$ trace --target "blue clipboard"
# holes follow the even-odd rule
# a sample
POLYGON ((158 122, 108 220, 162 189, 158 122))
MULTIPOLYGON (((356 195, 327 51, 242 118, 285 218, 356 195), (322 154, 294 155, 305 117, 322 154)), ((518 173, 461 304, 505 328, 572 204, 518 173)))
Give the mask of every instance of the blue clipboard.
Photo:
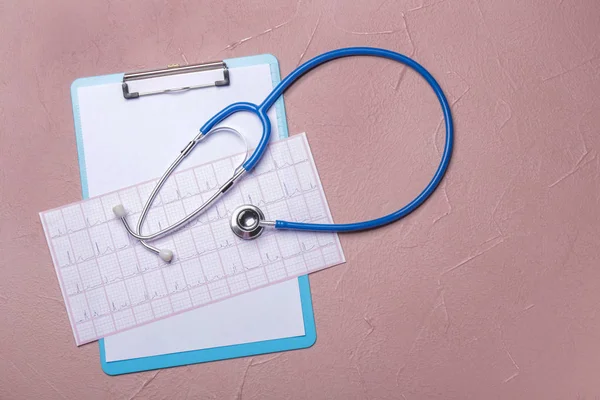
MULTIPOLYGON (((220 360, 292 350, 306 348, 312 346, 316 340, 316 330, 308 275, 298 278, 299 287, 305 332, 304 336, 291 337, 244 344, 226 346, 125 360, 110 362, 106 362, 104 339, 99 340, 100 358, 103 371, 109 375, 116 375, 220 360)), ((89 198, 88 185, 78 98, 78 89, 82 87, 118 82, 122 82, 123 74, 113 74, 101 76, 76 79, 71 86, 71 91, 74 121, 83 199, 89 198)), ((270 64, 273 87, 281 81, 278 60, 271 54, 260 55, 224 60, 229 68, 241 67, 259 64, 270 64)), ((276 103, 278 123, 280 138, 288 138, 288 133, 283 96, 276 103)))

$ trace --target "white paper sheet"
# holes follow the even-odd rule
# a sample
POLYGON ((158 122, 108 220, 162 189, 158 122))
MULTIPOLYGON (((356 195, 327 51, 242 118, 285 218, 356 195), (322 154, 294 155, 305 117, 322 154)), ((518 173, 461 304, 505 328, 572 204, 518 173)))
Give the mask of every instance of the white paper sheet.
POLYGON ((300 301, 280 301, 280 299, 300 298, 297 280, 292 280, 241 295, 209 306, 203 307, 105 338, 105 353, 107 362, 150 356, 158 354, 168 354, 196 349, 203 349, 289 337, 292 335, 299 336, 304 334, 303 323, 296 317, 302 313, 300 301))
MULTIPOLYGON (((272 89, 271 73, 269 64, 230 69, 232 94, 227 94, 227 87, 195 90, 181 95, 161 95, 135 100, 157 102, 165 107, 158 113, 145 112, 139 107, 125 115, 108 104, 115 102, 114 91, 121 91, 119 83, 97 87, 79 89, 80 110, 88 181, 89 195, 95 196, 160 175, 177 152, 215 111, 229 104, 231 100, 260 102, 272 89), (147 118, 149 128, 143 129, 138 124, 147 118), (106 169, 109 158, 115 166, 111 171, 106 169), (123 135, 128 135, 127 144, 120 145, 123 135), (170 121, 175 124, 167 127, 160 121, 170 121), (178 105, 182 102, 189 105, 184 108, 178 105), (205 106, 208 98, 212 104, 205 106), (137 143, 143 143, 143 148, 138 147, 137 143), (118 180, 113 179, 116 170, 118 180)), ((219 340, 218 333, 210 329, 205 331, 206 326, 219 326, 224 315, 228 315, 229 333, 223 345, 233 345, 251 342, 260 337, 278 339, 305 335, 297 279, 243 295, 245 309, 236 307, 240 299, 230 299, 176 316, 188 329, 177 333, 177 340, 186 344, 177 351, 189 351, 211 348, 210 343, 219 340), (263 301, 268 296, 271 301, 263 301), (273 295, 264 294, 265 290, 273 295), (263 324, 254 324, 260 320, 263 324)), ((164 329, 165 322, 160 321, 104 338, 107 361, 121 360, 172 353, 163 343, 173 343, 171 332, 164 329), (131 335, 144 338, 143 345, 131 346, 131 335)), ((215 137, 210 153, 199 148, 189 156, 190 163, 199 163, 203 160, 213 160, 244 149, 236 138, 215 137)), ((248 135, 250 143, 255 145, 260 135, 259 128, 253 120, 251 132, 242 131, 239 122, 232 117, 227 124, 248 135)), ((273 130, 272 141, 279 137, 274 108, 269 114, 273 130)), ((174 85, 182 83, 165 80, 164 85, 174 85)), ((144 86, 131 87, 136 90, 150 89, 144 86)), ((123 101, 119 98, 119 105, 123 107, 123 101)))

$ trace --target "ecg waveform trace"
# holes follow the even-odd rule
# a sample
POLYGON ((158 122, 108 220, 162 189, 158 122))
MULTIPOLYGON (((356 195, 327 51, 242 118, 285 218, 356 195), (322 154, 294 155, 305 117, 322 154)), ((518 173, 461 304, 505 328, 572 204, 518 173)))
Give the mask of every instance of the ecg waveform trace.
MULTIPOLYGON (((112 206, 122 203, 127 210, 129 223, 135 226, 144 203, 157 181, 150 181, 56 209, 40 213, 42 222, 77 344, 81 345, 112 334, 279 282, 345 262, 343 253, 337 234, 268 230, 256 240, 244 241, 234 236, 229 226, 229 219, 234 209, 240 205, 250 203, 261 208, 269 220, 278 219, 303 222, 331 223, 332 219, 306 137, 303 133, 271 144, 259 165, 204 213, 179 231, 154 243, 159 247, 174 250, 175 258, 169 265, 130 238, 120 221, 113 215, 112 206)), ((195 209, 229 178, 243 156, 237 155, 174 173, 165 184, 150 211, 143 227, 143 234, 157 231, 177 221, 195 209)))

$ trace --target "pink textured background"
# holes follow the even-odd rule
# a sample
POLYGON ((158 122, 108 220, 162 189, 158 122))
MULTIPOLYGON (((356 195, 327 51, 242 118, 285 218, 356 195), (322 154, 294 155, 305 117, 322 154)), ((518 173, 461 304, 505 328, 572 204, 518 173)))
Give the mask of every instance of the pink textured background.
MULTIPOLYGON (((600 397, 600 264, 600 187, 600 2, 593 0, 513 0, 249 1, 24 1, 0 1, 0 337, 0 398, 130 398, 469 399, 498 398, 591 399, 600 397), (68 85, 77 77, 270 52, 279 58, 284 76, 300 62, 324 51, 348 45, 381 46, 413 56, 435 75, 451 100, 458 136, 450 172, 432 199, 404 221, 377 231, 342 237, 348 264, 311 275, 318 339, 312 349, 117 377, 106 377, 99 367, 98 345, 75 346, 37 213, 81 198, 68 85)), ((394 63, 370 59, 351 59, 330 64, 311 74, 285 95, 291 133, 307 131, 336 222, 376 216, 401 206, 419 191, 436 167, 443 138, 438 104, 424 82, 394 63)))

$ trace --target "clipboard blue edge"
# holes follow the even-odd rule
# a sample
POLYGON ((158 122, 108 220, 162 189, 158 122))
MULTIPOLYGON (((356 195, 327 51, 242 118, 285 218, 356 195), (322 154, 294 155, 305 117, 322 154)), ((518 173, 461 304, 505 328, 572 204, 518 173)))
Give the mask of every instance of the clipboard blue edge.
MULTIPOLYGON (((104 340, 100 338, 99 343, 101 366, 104 372, 109 375, 117 375, 192 364, 286 351, 311 347, 316 341, 316 329, 309 280, 308 276, 300 276, 298 280, 305 331, 305 335, 250 343, 153 356, 112 362, 106 362, 104 340)), ((84 199, 89 198, 89 193, 81 124, 78 94, 78 88, 122 81, 123 74, 112 74, 108 75, 76 79, 71 86, 71 93, 82 194, 84 199)), ((262 64, 270 64, 273 87, 281 80, 278 60, 271 54, 258 55, 224 60, 230 68, 262 64)), ((286 121, 285 106, 282 96, 276 101, 277 119, 280 138, 287 138, 289 134, 286 121)))

